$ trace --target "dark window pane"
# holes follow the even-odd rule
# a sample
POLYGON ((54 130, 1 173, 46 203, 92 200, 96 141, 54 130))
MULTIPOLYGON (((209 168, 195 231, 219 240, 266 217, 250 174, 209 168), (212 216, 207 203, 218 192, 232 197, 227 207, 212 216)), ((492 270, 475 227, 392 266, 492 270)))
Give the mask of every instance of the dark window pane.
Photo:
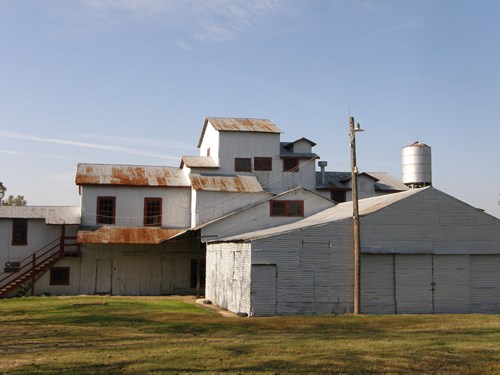
POLYGON ((96 222, 99 224, 115 224, 115 197, 97 197, 97 213, 96 222))
POLYGON ((272 169, 272 158, 270 157, 255 157, 254 160, 254 170, 259 171, 271 171, 272 169))
POLYGON ((12 236, 12 245, 27 245, 27 237, 28 223, 27 219, 13 219, 12 236))
POLYGON ((144 209, 144 226, 162 226, 162 198, 145 198, 144 209))
POLYGON ((251 159, 249 158, 235 158, 235 171, 240 171, 247 172, 251 171, 251 159))
POLYGON ((286 172, 298 172, 299 170, 299 159, 295 158, 287 158, 283 159, 283 170, 286 172))
POLYGON ((50 285, 69 285, 70 268, 68 267, 53 267, 50 271, 50 285))

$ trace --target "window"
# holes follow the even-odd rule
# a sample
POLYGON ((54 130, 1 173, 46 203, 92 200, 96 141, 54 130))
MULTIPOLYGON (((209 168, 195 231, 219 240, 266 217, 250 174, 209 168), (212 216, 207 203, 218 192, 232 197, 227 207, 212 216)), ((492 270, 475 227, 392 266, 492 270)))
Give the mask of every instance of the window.
POLYGON ((144 198, 144 226, 162 226, 162 198, 144 198))
POLYGON ((23 246, 27 245, 28 220, 26 219, 13 219, 12 234, 12 240, 11 244, 14 246, 23 246))
POLYGON ((331 199, 336 202, 339 203, 346 202, 346 192, 342 190, 332 190, 331 193, 331 199))
POLYGON ((272 158, 270 157, 255 157, 254 160, 254 170, 257 171, 271 171, 272 169, 272 158))
POLYGON ((297 201, 275 200, 270 201, 270 216, 304 216, 304 202, 296 200, 297 201))
POLYGON ((251 170, 251 158, 235 158, 235 171, 248 172, 252 171, 251 170))
POLYGON ((286 172, 298 172, 299 170, 299 159, 297 158, 287 158, 283 159, 283 170, 286 172))
POLYGON ((115 197, 97 197, 97 211, 96 224, 115 224, 115 197))
POLYGON ((68 267, 52 267, 50 271, 50 285, 69 285, 70 268, 68 267))
MULTIPOLYGON (((190 288, 196 288, 197 286, 197 272, 198 260, 196 259, 191 259, 190 278, 190 288)), ((204 259, 200 259, 200 287, 203 288, 205 287, 206 264, 206 260, 204 259)))

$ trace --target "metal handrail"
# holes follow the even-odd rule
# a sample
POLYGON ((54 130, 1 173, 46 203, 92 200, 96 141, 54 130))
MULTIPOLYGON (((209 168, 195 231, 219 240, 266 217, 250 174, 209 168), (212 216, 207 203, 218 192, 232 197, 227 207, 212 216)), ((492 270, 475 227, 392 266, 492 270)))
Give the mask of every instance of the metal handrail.
POLYGON ((35 272, 36 268, 53 257, 58 254, 63 255, 66 247, 77 247, 77 252, 79 252, 80 245, 77 243, 67 245, 66 240, 76 240, 76 237, 64 236, 65 237, 60 237, 50 242, 30 255, 21 260, 19 269, 17 271, 8 273, 4 272, 0 273, 0 277, 4 275, 0 280, 0 289, 19 278, 23 277, 31 272, 35 272))

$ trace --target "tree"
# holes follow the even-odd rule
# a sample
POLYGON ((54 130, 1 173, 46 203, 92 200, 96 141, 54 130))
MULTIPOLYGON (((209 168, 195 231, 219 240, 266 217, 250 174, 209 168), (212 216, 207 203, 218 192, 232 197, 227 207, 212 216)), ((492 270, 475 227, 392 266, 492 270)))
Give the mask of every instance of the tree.
POLYGON ((1 205, 4 206, 26 206, 27 204, 27 202, 22 195, 17 195, 15 198, 13 195, 9 195, 8 198, 1 201, 1 205))
POLYGON ((4 183, 0 182, 0 205, 5 206, 26 206, 27 202, 22 195, 17 195, 15 198, 13 195, 9 195, 7 199, 3 200, 3 198, 7 189, 3 184, 4 183))

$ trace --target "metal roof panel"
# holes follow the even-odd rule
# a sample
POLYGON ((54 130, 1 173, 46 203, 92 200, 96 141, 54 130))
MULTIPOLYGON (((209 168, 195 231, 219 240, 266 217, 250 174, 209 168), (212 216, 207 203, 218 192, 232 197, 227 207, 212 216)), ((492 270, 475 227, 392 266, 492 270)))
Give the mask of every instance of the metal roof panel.
POLYGON ((180 168, 173 167, 155 166, 123 165, 101 164, 91 164, 79 163, 77 167, 76 182, 77 185, 115 185, 138 186, 153 186, 176 187, 190 187, 189 182, 180 168))
POLYGON ((79 231, 77 237, 77 242, 81 244, 158 244, 185 230, 183 229, 171 229, 156 227, 117 227, 105 226, 93 231, 79 231))
POLYGON ((231 176, 205 175, 193 174, 192 172, 189 176, 193 189, 197 190, 206 191, 233 192, 240 193, 261 192, 264 190, 255 176, 239 176, 241 175, 231 176))

